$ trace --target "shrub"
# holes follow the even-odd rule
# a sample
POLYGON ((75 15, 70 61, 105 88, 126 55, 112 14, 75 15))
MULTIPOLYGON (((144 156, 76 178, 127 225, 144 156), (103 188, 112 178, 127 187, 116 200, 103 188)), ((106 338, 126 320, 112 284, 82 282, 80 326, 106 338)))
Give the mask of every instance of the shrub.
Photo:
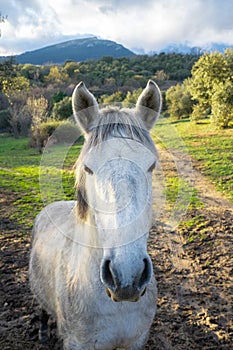
POLYGON ((196 122, 197 124, 199 120, 206 118, 209 116, 210 111, 209 107, 207 107, 203 105, 199 104, 195 104, 193 107, 193 111, 191 115, 190 120, 196 122))
POLYGON ((28 135, 31 125, 32 118, 28 111, 26 107, 26 102, 28 91, 15 91, 15 92, 11 94, 11 104, 8 108, 11 116, 9 120, 10 127, 10 131, 16 139, 20 136, 28 136, 28 135))
POLYGON ((8 109, 10 105, 8 100, 7 96, 0 92, 0 110, 3 110, 8 109))
POLYGON ((31 116, 28 112, 26 107, 24 105, 20 110, 17 105, 12 105, 10 108, 11 117, 9 121, 9 122, 11 126, 11 130, 10 130, 14 137, 17 138, 20 136, 28 136, 31 125, 32 120, 31 116))
POLYGON ((214 92, 212 96, 212 108, 211 121, 214 125, 216 128, 221 129, 227 128, 229 125, 233 120, 233 84, 231 81, 227 81, 227 82, 219 84, 214 87, 214 92))
POLYGON ((54 139, 59 143, 71 143, 75 141, 80 137, 81 133, 78 127, 73 123, 69 121, 64 121, 60 123, 53 136, 54 139))
POLYGON ((4 109, 6 110, 1 110, 0 113, 0 132, 6 132, 10 131, 11 126, 10 125, 11 114, 9 110, 10 109, 4 109))
POLYGON ((31 134, 31 139, 30 146, 37 148, 40 152, 49 140, 50 140, 52 144, 59 143, 64 143, 75 142, 80 136, 80 132, 77 126, 70 121, 66 121, 48 120, 48 121, 41 123, 38 129, 38 132, 34 134, 31 134))
POLYGON ((41 140, 41 133, 40 129, 42 124, 47 120, 48 116, 48 101, 42 96, 39 98, 29 97, 27 100, 27 110, 32 119, 31 131, 32 139, 32 143, 33 147, 37 147, 40 152, 43 146, 43 140, 41 140), (34 142, 36 142, 39 144, 34 144, 34 142))
POLYGON ((192 112, 193 104, 192 98, 187 86, 188 84, 187 80, 181 85, 179 85, 173 86, 167 90, 166 94, 166 98, 167 110, 172 119, 177 120, 178 120, 189 117, 192 112))
POLYGON ((58 127, 60 123, 58 121, 50 120, 52 121, 42 122, 39 126, 38 124, 37 132, 33 132, 33 130, 32 129, 31 135, 30 146, 31 146, 38 149, 40 152, 45 145, 49 138, 55 131, 58 127))
POLYGON ((60 91, 54 93, 51 99, 51 106, 54 106, 54 104, 59 102, 63 100, 67 95, 66 93, 60 90, 60 91))
POLYGON ((69 97, 64 97, 62 100, 54 104, 53 108, 52 113, 53 118, 57 120, 63 120, 67 119, 72 116, 73 112, 72 111, 72 105, 71 98, 69 97))
POLYGON ((134 105, 136 104, 139 97, 143 90, 141 89, 143 88, 138 88, 140 89, 135 90, 132 92, 128 91, 128 92, 125 99, 124 98, 123 104, 125 107, 129 107, 133 104, 134 105))
POLYGON ((105 95, 104 94, 100 100, 101 103, 105 104, 109 104, 117 102, 122 102, 124 100, 125 96, 125 94, 121 91, 116 91, 116 92, 109 96, 105 95))

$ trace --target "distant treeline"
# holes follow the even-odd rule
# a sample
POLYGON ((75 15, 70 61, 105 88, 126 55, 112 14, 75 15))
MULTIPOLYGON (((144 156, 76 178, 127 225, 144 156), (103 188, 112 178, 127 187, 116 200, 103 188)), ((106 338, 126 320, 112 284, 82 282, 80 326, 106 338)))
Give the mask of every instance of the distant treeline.
MULTIPOLYGON (((191 75, 191 69, 194 63, 199 59, 200 55, 186 55, 175 53, 170 54, 160 53, 152 56, 142 55, 135 56, 128 58, 114 58, 107 56, 97 60, 90 60, 83 62, 66 61, 64 65, 46 65, 38 66, 30 64, 15 64, 14 58, 3 61, 0 65, 0 90, 4 92, 9 89, 13 78, 17 78, 22 77, 28 80, 29 86, 38 86, 45 87, 51 84, 59 85, 64 87, 71 83, 76 83, 82 79, 90 88, 94 88, 100 95, 103 93, 110 94, 119 89, 126 92, 145 86, 145 84, 149 78, 155 79, 159 82, 169 80, 181 82, 191 75)), ((17 80, 13 79, 14 83, 17 80)))
POLYGON ((196 55, 168 54, 162 54, 151 56, 137 56, 129 58, 114 58, 106 56, 101 59, 82 62, 67 61, 62 65, 51 65, 37 66, 30 64, 16 64, 13 58, 6 60, 0 64, 0 131, 9 131, 16 136, 31 135, 31 144, 41 149, 46 141, 61 122, 67 134, 74 132, 73 125, 67 124, 67 119, 72 115, 71 94, 76 84, 80 81, 84 81, 88 87, 95 95, 101 103, 121 102, 125 105, 134 104, 149 79, 154 79, 161 88, 163 95, 163 112, 176 120, 187 118, 196 121, 202 118, 210 118, 216 127, 223 128, 231 126, 233 121, 233 80, 232 76, 233 58, 233 50, 228 50, 223 54, 219 53, 207 54, 200 56, 196 55))

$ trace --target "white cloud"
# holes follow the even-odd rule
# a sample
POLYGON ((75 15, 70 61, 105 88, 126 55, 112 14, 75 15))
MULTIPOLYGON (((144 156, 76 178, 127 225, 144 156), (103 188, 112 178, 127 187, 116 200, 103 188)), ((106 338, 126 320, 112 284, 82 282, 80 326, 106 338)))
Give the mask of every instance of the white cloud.
POLYGON ((90 33, 105 38, 117 41, 130 48, 144 48, 145 51, 156 50, 171 42, 189 42, 193 45, 202 45, 211 41, 233 44, 233 24, 232 20, 233 2, 228 0, 194 0, 190 1, 184 0, 109 0, 46 0, 37 0, 33 1, 27 0, 1 0, 0 11, 8 16, 8 22, 1 24, 2 34, 0 41, 0 54, 7 51, 11 53, 33 49, 71 38, 79 34, 90 33))

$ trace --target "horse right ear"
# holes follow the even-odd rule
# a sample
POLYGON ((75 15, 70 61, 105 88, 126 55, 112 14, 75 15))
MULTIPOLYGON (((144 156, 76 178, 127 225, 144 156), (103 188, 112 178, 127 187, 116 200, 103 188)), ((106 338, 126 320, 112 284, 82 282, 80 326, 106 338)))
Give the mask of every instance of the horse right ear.
POLYGON ((88 90, 83 82, 80 82, 76 87, 73 93, 72 98, 72 106, 75 119, 79 125, 82 131, 86 134, 88 134, 92 128, 96 125, 97 120, 99 116, 99 111, 98 104, 95 98, 92 93, 88 90))
POLYGON ((152 80, 149 80, 146 87, 142 92, 138 99, 136 106, 136 110, 138 115, 141 119, 145 127, 149 130, 153 127, 157 120, 159 116, 161 109, 162 103, 162 99, 160 90, 156 83, 152 80))

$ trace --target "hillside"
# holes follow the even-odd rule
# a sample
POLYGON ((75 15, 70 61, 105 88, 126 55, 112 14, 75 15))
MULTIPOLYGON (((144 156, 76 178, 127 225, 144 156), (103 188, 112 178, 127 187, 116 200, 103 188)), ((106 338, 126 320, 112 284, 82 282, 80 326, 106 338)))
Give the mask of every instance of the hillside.
POLYGON ((190 44, 186 42, 185 42, 181 44, 177 43, 172 43, 168 45, 167 45, 161 49, 160 50, 151 52, 151 54, 164 52, 165 54, 174 53, 188 54, 195 55, 201 55, 205 53, 217 52, 224 53, 227 48, 232 49, 233 47, 232 45, 221 43, 217 43, 211 42, 207 44, 200 47, 198 46, 193 46, 190 44))
POLYGON ((127 57, 134 56, 134 53, 123 46, 115 42, 108 40, 103 40, 96 37, 72 40, 39 49, 21 54, 15 57, 17 62, 23 64, 28 63, 38 65, 42 65, 48 63, 61 64, 68 60, 77 61, 85 61, 89 59, 96 59, 100 58, 104 56, 111 56, 115 58, 122 57, 127 57))

